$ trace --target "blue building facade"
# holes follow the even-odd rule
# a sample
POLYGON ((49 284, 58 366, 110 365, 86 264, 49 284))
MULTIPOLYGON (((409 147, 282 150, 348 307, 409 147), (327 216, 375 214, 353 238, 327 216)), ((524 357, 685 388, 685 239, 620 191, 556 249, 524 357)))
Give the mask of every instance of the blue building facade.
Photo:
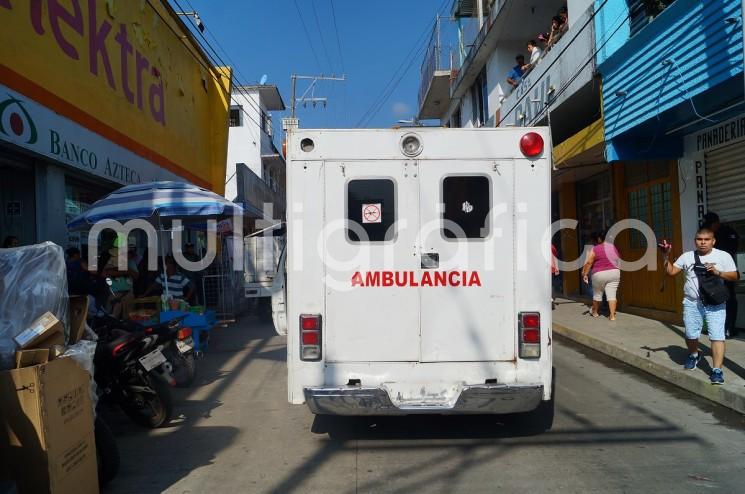
MULTIPOLYGON (((678 252, 692 248, 694 235, 706 212, 715 212, 745 239, 745 201, 738 200, 745 189, 745 109, 742 0, 663 0, 655 3, 638 0, 595 0, 596 60, 597 73, 602 82, 602 108, 606 158, 613 181, 614 219, 638 219, 648 224, 656 235, 671 238, 678 252)), ((679 304, 680 293, 641 293, 639 299, 630 303, 650 309, 670 310, 671 303, 679 304)), ((632 233, 621 240, 623 251, 641 253, 646 246, 645 241, 632 233)), ((745 329, 745 282, 738 289, 741 309, 737 325, 745 329)), ((745 243, 742 239, 734 254, 740 271, 745 271, 745 243)), ((651 276, 632 273, 624 276, 637 286, 645 285, 639 277, 647 276, 646 282, 656 282, 651 276)))
POLYGON ((606 156, 609 161, 636 159, 678 158, 683 156, 683 138, 686 134, 743 111, 743 47, 741 0, 677 0, 671 3, 654 18, 647 17, 641 2, 625 0, 596 0, 597 64, 603 83, 603 106, 606 142, 606 156))

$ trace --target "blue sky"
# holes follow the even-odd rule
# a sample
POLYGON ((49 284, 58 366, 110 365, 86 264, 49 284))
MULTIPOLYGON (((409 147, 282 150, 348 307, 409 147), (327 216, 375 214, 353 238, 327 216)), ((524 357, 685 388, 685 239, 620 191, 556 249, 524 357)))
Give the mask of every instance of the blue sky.
MULTIPOLYGON (((378 0, 372 1, 340 0, 170 0, 175 9, 196 10, 206 27, 205 37, 223 54, 212 38, 216 39, 237 68, 239 83, 256 84, 264 73, 268 75, 267 84, 277 84, 289 110, 291 74, 314 75, 322 73, 346 74, 347 82, 321 82, 314 96, 329 98, 327 108, 298 108, 298 117, 303 128, 390 127, 400 119, 408 119, 416 114, 423 49, 410 56, 412 49, 424 47, 424 32, 433 25, 438 8, 442 14, 449 10, 453 0, 378 0), (374 116, 359 124, 364 116, 374 105, 388 83, 400 78, 400 82, 374 116), (403 61, 408 71, 394 75, 403 61), (339 44, 333 22, 335 12, 339 44)), ((308 82, 299 82, 298 93, 302 93, 308 82)), ((289 116, 289 111, 278 116, 289 116)))

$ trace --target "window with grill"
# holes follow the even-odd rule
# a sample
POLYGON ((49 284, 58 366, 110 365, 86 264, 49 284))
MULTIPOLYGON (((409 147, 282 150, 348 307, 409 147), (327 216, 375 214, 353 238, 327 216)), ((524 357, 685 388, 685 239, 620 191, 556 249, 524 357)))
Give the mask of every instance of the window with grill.
POLYGON ((651 22, 671 4, 676 0, 627 0, 629 12, 630 36, 633 36, 651 22))
POLYGON ((242 126, 242 107, 231 107, 229 111, 229 127, 238 127, 242 126))
MULTIPOLYGON (((671 184, 670 182, 663 182, 628 192, 630 218, 639 220, 649 225, 658 239, 671 239, 673 234, 671 184)), ((635 249, 645 249, 647 245, 646 239, 642 233, 632 228, 630 232, 630 248, 635 249)))
POLYGON ((651 207, 651 226, 657 238, 671 239, 673 226, 672 223, 672 213, 671 184, 668 182, 654 185, 649 188, 651 207))
MULTIPOLYGON (((648 220, 648 206, 647 189, 643 188, 628 193, 629 214, 629 218, 639 220, 646 223, 648 220)), ((633 249, 642 249, 646 248, 646 239, 637 229, 630 229, 630 247, 633 249)))

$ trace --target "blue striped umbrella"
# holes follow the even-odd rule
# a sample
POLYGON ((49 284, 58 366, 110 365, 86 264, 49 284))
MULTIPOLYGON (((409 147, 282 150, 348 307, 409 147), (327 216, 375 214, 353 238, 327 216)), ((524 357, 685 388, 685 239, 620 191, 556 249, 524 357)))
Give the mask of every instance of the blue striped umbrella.
POLYGON ((94 203, 88 210, 74 218, 67 226, 71 230, 85 229, 102 220, 114 220, 122 222, 133 219, 144 219, 156 224, 169 222, 175 219, 187 220, 196 219, 203 221, 211 218, 220 219, 244 214, 243 207, 205 189, 191 184, 171 181, 162 181, 125 186, 94 203))
MULTIPOLYGON (((168 224, 177 219, 203 221, 209 219, 221 219, 244 214, 244 208, 208 190, 191 184, 171 181, 162 181, 125 186, 94 203, 89 209, 72 220, 68 225, 69 230, 80 230, 89 228, 100 221, 111 220, 122 222, 134 219, 144 219, 161 229, 164 223, 168 224)), ((165 291, 168 298, 168 284, 165 284, 165 291)), ((165 267, 162 275, 166 278, 165 267)), ((161 244, 161 253, 163 256, 163 248, 161 244)))

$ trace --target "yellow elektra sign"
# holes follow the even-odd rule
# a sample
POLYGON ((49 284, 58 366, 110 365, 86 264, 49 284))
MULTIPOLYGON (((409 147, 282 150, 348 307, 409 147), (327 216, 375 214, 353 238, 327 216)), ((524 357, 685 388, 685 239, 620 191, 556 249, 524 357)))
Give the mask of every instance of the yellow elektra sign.
POLYGON ((0 47, 0 82, 141 156, 199 185, 223 194, 227 145, 227 115, 230 97, 230 69, 212 67, 202 53, 197 49, 169 6, 160 0, 0 0, 0 47))

